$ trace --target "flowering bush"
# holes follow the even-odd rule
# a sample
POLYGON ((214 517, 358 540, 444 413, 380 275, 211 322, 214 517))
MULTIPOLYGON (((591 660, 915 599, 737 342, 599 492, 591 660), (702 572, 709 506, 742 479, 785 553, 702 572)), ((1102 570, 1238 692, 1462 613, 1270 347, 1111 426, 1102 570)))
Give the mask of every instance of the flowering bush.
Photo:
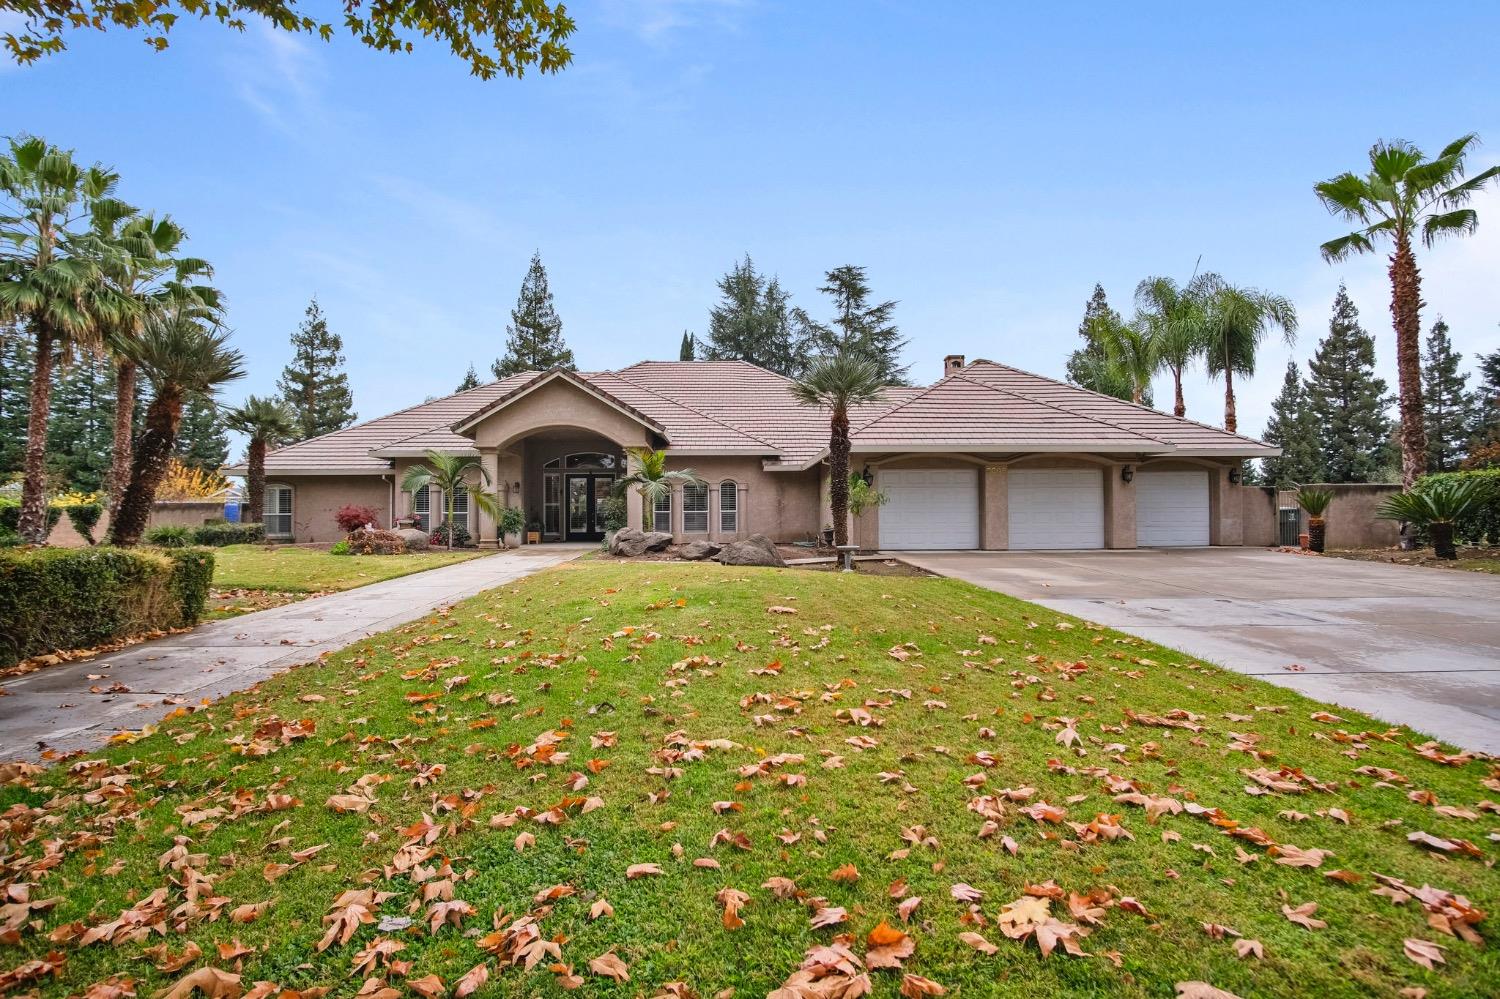
MULTIPOLYGON (((464 525, 454 521, 452 525, 452 547, 467 547, 471 541, 471 535, 464 525)), ((446 546, 449 542, 449 529, 447 521, 443 521, 430 535, 429 544, 433 546, 446 546)))
POLYGON ((380 521, 379 516, 375 510, 368 506, 350 504, 342 507, 335 513, 335 520, 340 529, 347 533, 353 532, 367 526, 378 525, 380 521))

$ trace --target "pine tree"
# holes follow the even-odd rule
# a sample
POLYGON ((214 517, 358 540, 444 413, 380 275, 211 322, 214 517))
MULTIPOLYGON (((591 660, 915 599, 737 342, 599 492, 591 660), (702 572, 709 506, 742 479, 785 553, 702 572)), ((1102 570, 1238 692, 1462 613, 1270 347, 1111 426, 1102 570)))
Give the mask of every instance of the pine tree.
POLYGON ((463 392, 477 387, 481 384, 475 368, 471 362, 463 379, 457 387, 456 392, 463 392))
POLYGON ((1487 355, 1479 355, 1477 359, 1477 373, 1481 381, 1475 392, 1470 437, 1473 447, 1500 442, 1500 348, 1487 355))
MULTIPOLYGON (((1066 379, 1070 383, 1089 390, 1127 401, 1132 399, 1132 386, 1129 379, 1123 377, 1107 362, 1103 345, 1098 342, 1095 330, 1123 323, 1120 315, 1109 304, 1103 287, 1097 282, 1078 327, 1078 335, 1085 345, 1073 351, 1066 363, 1066 379)), ((1142 400, 1144 405, 1153 405, 1150 388, 1146 387, 1142 400)))
POLYGON ((0 480, 22 471, 26 441, 29 409, 30 373, 33 367, 32 355, 33 339, 18 325, 0 325, 0 480))
POLYGON ((174 454, 184 465, 209 472, 215 472, 228 460, 229 442, 225 420, 214 399, 197 393, 185 405, 174 454))
POLYGON ((295 415, 298 427, 298 440, 314 437, 347 427, 356 420, 347 373, 342 370, 344 361, 342 337, 331 331, 315 297, 306 309, 305 318, 291 338, 294 351, 293 361, 286 366, 278 383, 281 397, 295 415))
MULTIPOLYGON (((748 254, 717 282, 721 300, 710 309, 707 339, 702 345, 703 360, 743 360, 788 377, 795 377, 801 372, 809 352, 810 322, 801 309, 791 305, 791 295, 782 289, 776 277, 766 278, 757 272, 748 254)), ((693 353, 698 356, 696 344, 693 353)))
POLYGON ((1430 330, 1422 363, 1424 426, 1427 436, 1427 471, 1432 472, 1450 471, 1457 468, 1465 455, 1473 417, 1473 400, 1466 388, 1468 375, 1459 371, 1462 355, 1453 350, 1446 323, 1440 316, 1430 330))
POLYGON ((869 305, 870 289, 864 267, 848 265, 829 270, 825 276, 826 284, 818 289, 832 298, 835 313, 831 326, 815 324, 813 328, 816 350, 826 354, 850 351, 862 355, 877 365, 882 379, 886 384, 906 384, 908 367, 900 363, 900 355, 906 343, 892 317, 897 301, 889 300, 873 305, 869 305))
POLYGON ((679 353, 679 361, 691 361, 695 360, 695 341, 691 333, 685 330, 681 341, 679 353))
POLYGON ((1309 365, 1308 402, 1317 424, 1322 471, 1327 482, 1368 482, 1378 480, 1392 423, 1386 412, 1388 403, 1386 382, 1374 375, 1375 351, 1374 339, 1359 325, 1358 312, 1342 283, 1333 305, 1328 335, 1321 341, 1309 365))
POLYGON ((48 471, 65 482, 70 489, 91 492, 102 488, 110 466, 113 434, 113 368, 107 357, 84 354, 74 358, 72 363, 54 368, 54 386, 48 424, 48 471))
POLYGON ((1320 445, 1316 420, 1309 405, 1308 395, 1296 361, 1289 361, 1281 391, 1272 404, 1272 413, 1263 435, 1264 442, 1281 447, 1283 452, 1279 457, 1263 459, 1263 467, 1267 479, 1278 488, 1287 488, 1296 484, 1318 482, 1324 478, 1320 460, 1320 445))
POLYGON ((557 368, 576 370, 573 351, 567 347, 562 334, 562 322, 555 309, 545 270, 538 251, 532 257, 507 329, 506 355, 493 361, 491 369, 497 379, 527 371, 542 371, 557 368))

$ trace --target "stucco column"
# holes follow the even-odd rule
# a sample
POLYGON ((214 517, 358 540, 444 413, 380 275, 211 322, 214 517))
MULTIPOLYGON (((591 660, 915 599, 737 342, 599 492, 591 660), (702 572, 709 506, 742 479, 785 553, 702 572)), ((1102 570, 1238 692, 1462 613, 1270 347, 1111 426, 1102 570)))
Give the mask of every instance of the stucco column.
POLYGON ((1229 481, 1230 471, 1238 465, 1220 465, 1210 470, 1210 541, 1211 545, 1239 546, 1243 544, 1244 530, 1244 512, 1240 486, 1229 481))
POLYGON ((1104 466, 1105 538, 1105 547, 1111 549, 1132 549, 1137 547, 1136 492, 1133 483, 1123 482, 1122 474, 1126 463, 1112 463, 1104 466))
MULTIPOLYGON (((504 506, 507 498, 508 486, 499 479, 497 448, 480 448, 480 462, 489 483, 488 488, 504 506)), ((478 545, 482 548, 498 548, 498 530, 496 518, 481 507, 478 511, 478 545)), ((473 488, 485 488, 481 482, 473 488)))
POLYGON ((981 476, 981 503, 980 548, 987 550, 1004 550, 1008 548, 1008 467, 1003 465, 991 465, 983 468, 981 476))
POLYGON ((632 485, 626 488, 625 496, 627 509, 626 518, 626 526, 637 530, 642 529, 644 522, 644 504, 643 497, 638 486, 632 485))

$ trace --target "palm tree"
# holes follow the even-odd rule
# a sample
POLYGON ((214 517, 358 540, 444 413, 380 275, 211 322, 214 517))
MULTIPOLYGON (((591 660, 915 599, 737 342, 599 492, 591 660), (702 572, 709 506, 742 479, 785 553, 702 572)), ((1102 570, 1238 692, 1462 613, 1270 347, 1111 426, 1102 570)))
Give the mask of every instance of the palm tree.
POLYGON ((1493 485, 1480 478, 1450 478, 1431 481, 1418 491, 1410 490, 1388 497, 1376 513, 1382 519, 1395 520, 1426 528, 1431 537, 1435 554, 1439 559, 1451 560, 1457 557, 1454 536, 1456 522, 1478 514, 1491 502, 1493 485))
POLYGON ((1160 368, 1161 362, 1157 344, 1150 327, 1138 317, 1126 322, 1118 320, 1113 314, 1092 317, 1088 323, 1091 339, 1101 347, 1105 382, 1110 383, 1118 382, 1127 388, 1130 402, 1142 404, 1153 377, 1160 368))
POLYGON ((884 385, 879 367, 862 357, 847 352, 816 358, 792 387, 792 393, 798 404, 828 408, 830 421, 829 462, 830 470, 830 498, 835 546, 845 546, 848 542, 849 455, 851 450, 849 412, 851 407, 877 399, 884 385))
POLYGON ((1377 142, 1369 151, 1370 171, 1362 177, 1348 171, 1314 186, 1315 193, 1329 212, 1361 227, 1355 231, 1321 245, 1322 257, 1331 263, 1374 250, 1376 242, 1388 236, 1395 246, 1387 267, 1392 287, 1391 310, 1396 336, 1403 488, 1409 489, 1427 467, 1420 366, 1420 277, 1411 241, 1420 229, 1423 245, 1429 247, 1442 237, 1470 235, 1477 227, 1477 212, 1464 206, 1486 185, 1500 176, 1500 166, 1493 167, 1465 181, 1465 156, 1479 141, 1473 132, 1446 145, 1435 159, 1427 160, 1419 147, 1401 140, 1377 142))
POLYGON ((1204 352, 1208 338, 1204 305, 1193 280, 1185 287, 1180 287, 1171 277, 1151 276, 1140 282, 1136 290, 1137 319, 1146 329, 1160 367, 1171 372, 1174 384, 1174 415, 1184 417, 1186 409, 1182 388, 1184 371, 1204 352))
POLYGON ((281 400, 274 398, 263 398, 250 395, 242 405, 225 413, 225 424, 230 429, 246 435, 249 439, 247 450, 247 490, 245 523, 262 523, 265 485, 265 461, 268 447, 273 447, 293 438, 299 429, 294 415, 281 400))
POLYGON ((1223 375, 1225 383, 1225 405, 1224 428, 1231 433, 1238 431, 1233 380, 1236 374, 1249 377, 1255 374, 1256 352, 1271 328, 1280 328, 1286 343, 1294 343, 1298 323, 1294 306, 1284 297, 1252 288, 1234 286, 1213 274, 1204 274, 1194 281, 1203 303, 1206 335, 1205 357, 1211 378, 1223 375))
POLYGON ((1302 487, 1296 493, 1296 502, 1308 515, 1308 534, 1310 550, 1316 553, 1322 553, 1325 547, 1326 529, 1325 515, 1333 499, 1333 491, 1302 487))
POLYGON ((107 249, 90 227, 127 216, 134 210, 110 197, 119 177, 101 166, 79 167, 71 154, 34 137, 9 140, 9 152, 0 156, 0 321, 20 321, 35 340, 22 497, 17 530, 26 542, 41 543, 46 538, 45 453, 55 357, 68 362, 75 351, 98 349, 100 319, 121 319, 134 308, 98 281, 107 249))
POLYGON ((704 481, 693 469, 670 470, 666 468, 667 457, 665 451, 642 447, 626 448, 630 472, 616 481, 614 487, 615 495, 623 495, 632 486, 639 488, 643 499, 643 528, 650 528, 652 512, 657 502, 671 493, 674 483, 698 483, 704 481))
POLYGON ((427 465, 413 465, 404 475, 402 485, 404 491, 415 493, 428 486, 434 486, 442 491, 445 508, 444 522, 447 527, 447 548, 451 550, 453 542, 453 497, 458 490, 465 489, 478 507, 491 516, 499 516, 501 503, 492 495, 480 489, 469 489, 467 484, 470 471, 477 472, 480 483, 488 487, 490 480, 478 457, 450 455, 430 450, 425 453, 427 465))
POLYGON ((128 350, 128 343, 139 335, 149 314, 180 305, 198 309, 218 310, 221 296, 213 287, 195 283, 197 279, 212 277, 212 267, 202 259, 176 256, 187 236, 169 217, 131 216, 96 225, 97 238, 114 250, 104 271, 105 281, 117 294, 135 303, 136 307, 116 321, 104 324, 104 343, 113 356, 116 377, 111 466, 106 484, 112 509, 117 505, 131 469, 134 406, 138 369, 128 350))
POLYGON ((242 354, 228 346, 229 332, 194 310, 180 308, 150 316, 140 335, 128 345, 131 358, 149 376, 155 390, 145 413, 144 430, 134 448, 130 478, 121 495, 110 536, 111 543, 121 546, 137 545, 146 527, 157 489, 171 459, 181 421, 183 405, 191 395, 211 395, 217 386, 243 376, 242 354))

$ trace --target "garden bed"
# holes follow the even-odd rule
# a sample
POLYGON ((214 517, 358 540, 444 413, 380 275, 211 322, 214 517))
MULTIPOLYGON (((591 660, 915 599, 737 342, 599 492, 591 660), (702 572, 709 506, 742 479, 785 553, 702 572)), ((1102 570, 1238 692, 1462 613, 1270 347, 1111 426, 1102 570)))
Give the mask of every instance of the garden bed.
POLYGON ((1423 566, 1495 574, 1500 574, 1500 547, 1479 547, 1459 546, 1457 560, 1438 559, 1430 547, 1411 551, 1396 549, 1331 549, 1325 552, 1326 556, 1353 560, 1394 564, 1423 566))

